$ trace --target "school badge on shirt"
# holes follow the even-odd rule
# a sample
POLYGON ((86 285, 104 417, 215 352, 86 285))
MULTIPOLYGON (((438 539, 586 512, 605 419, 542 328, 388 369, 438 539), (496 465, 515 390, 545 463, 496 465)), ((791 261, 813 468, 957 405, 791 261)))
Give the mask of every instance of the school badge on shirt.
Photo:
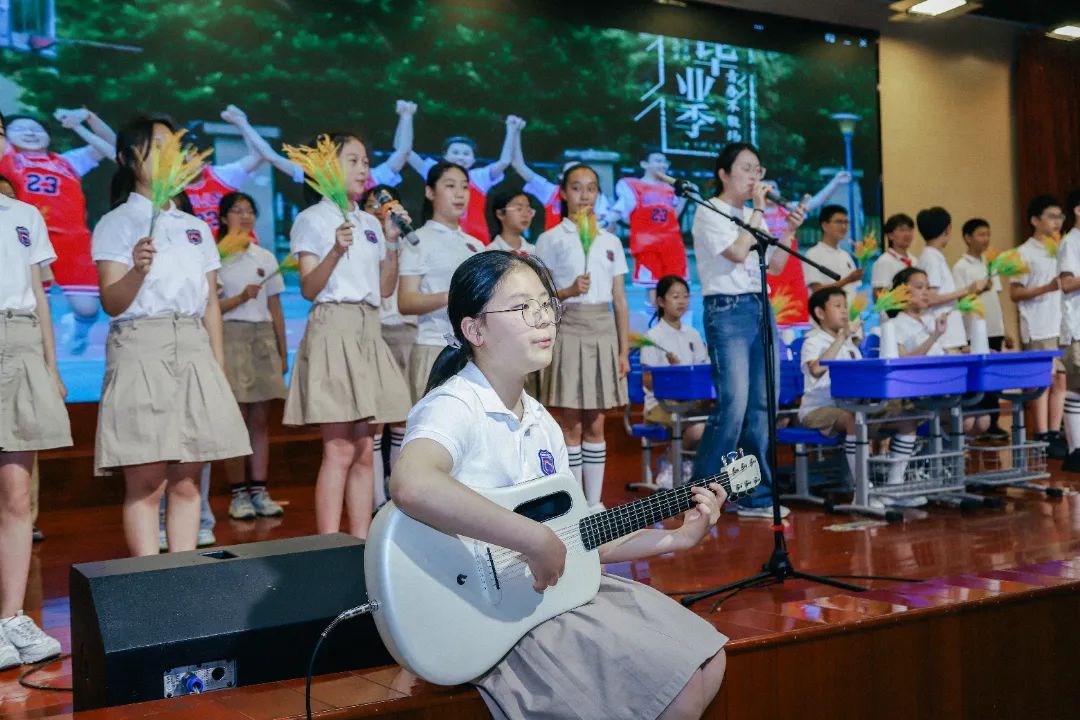
POLYGON ((198 245, 202 243, 203 239, 201 233, 198 229, 186 229, 186 235, 189 242, 194 245, 198 245))
POLYGON ((551 475, 556 473, 555 461, 552 453, 546 449, 541 449, 538 454, 541 472, 545 475, 551 475))
POLYGON ((28 248, 31 246, 31 238, 29 229, 23 226, 15 226, 16 233, 19 243, 28 248))
POLYGON ((372 230, 369 229, 364 231, 365 239, 369 242, 376 245, 378 241, 376 233, 372 230))
POLYGON ((613 250, 608 250, 606 253, 607 258, 609 262, 614 262, 615 255, 613 250))

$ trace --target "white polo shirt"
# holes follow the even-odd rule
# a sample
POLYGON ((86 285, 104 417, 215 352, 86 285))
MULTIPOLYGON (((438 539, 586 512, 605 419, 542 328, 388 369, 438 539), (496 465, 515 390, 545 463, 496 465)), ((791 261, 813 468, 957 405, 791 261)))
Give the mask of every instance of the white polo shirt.
MULTIPOLYGON (((1080 341, 1080 290, 1063 295, 1062 308, 1061 345, 1068 345, 1076 341, 1080 341)), ((1072 273, 1075 277, 1080 278, 1080 228, 1073 227, 1064 237, 1059 246, 1057 254, 1058 270, 1059 274, 1067 272, 1072 273)))
MULTIPOLYGON (((953 275, 943 254, 936 248, 927 246, 916 264, 921 269, 927 274, 929 286, 939 294, 953 293, 957 288, 953 275)), ((959 348, 967 344, 967 337, 961 312, 955 310, 955 302, 930 308, 927 313, 932 318, 947 314, 948 322, 945 333, 940 340, 944 348, 959 348)))
MULTIPOLYGON (((985 311, 985 316, 988 337, 1003 337, 1005 333, 1002 310, 999 297, 1002 288, 1000 277, 995 276, 991 281, 991 288, 980 295, 985 311)), ((966 253, 953 266, 952 273, 957 287, 965 287, 974 282, 986 280, 989 275, 986 261, 981 258, 976 258, 966 253)), ((965 329, 970 337, 974 317, 972 313, 962 313, 965 329)))
MULTIPOLYGON (((1055 290, 1033 299, 1017 302, 1020 318, 1021 342, 1028 342, 1060 337, 1062 318, 1062 295, 1060 290, 1055 290)), ((1057 258, 1051 255, 1042 242, 1034 238, 1029 238, 1019 248, 1019 253, 1029 268, 1030 273, 1010 279, 1013 284, 1019 284, 1028 289, 1048 284, 1059 275, 1057 258)))
POLYGON ((874 261, 871 274, 871 288, 888 290, 892 288, 893 279, 901 271, 916 264, 918 257, 911 252, 905 257, 890 247, 874 261))
POLYGON ((523 412, 521 420, 502 401, 477 366, 470 361, 459 373, 421 399, 409 413, 403 447, 420 438, 432 440, 446 449, 452 460, 451 475, 466 485, 476 488, 504 487, 525 482, 541 476, 569 472, 569 461, 561 428, 540 403, 523 392, 521 397, 523 412))
MULTIPOLYGON (((401 277, 414 276, 420 277, 419 293, 428 294, 447 292, 454 272, 465 260, 484 249, 483 242, 457 229, 453 229, 430 219, 425 225, 415 231, 421 242, 414 246, 409 243, 403 243, 400 260, 399 273, 401 277)), ((441 347, 446 345, 445 336, 453 331, 445 306, 418 317, 418 332, 416 344, 441 347)))
MULTIPOLYGON (((665 352, 670 352, 677 356, 680 365, 709 364, 710 360, 705 343, 696 329, 688 323, 682 323, 680 328, 676 328, 663 320, 659 320, 645 335, 661 348, 648 346, 641 349, 640 357, 642 365, 651 366, 670 366, 665 352)), ((658 402, 650 389, 646 388, 644 405, 646 412, 657 406, 658 402)))
MULTIPOLYGON (((929 338, 935 328, 935 320, 927 311, 917 318, 905 312, 900 312, 896 317, 888 321, 894 328, 898 346, 904 349, 906 353, 910 353, 929 338)), ((939 356, 945 354, 945 348, 940 337, 924 355, 929 356, 939 356)))
POLYGON ((500 250, 510 252, 521 255, 536 255, 536 246, 525 239, 522 239, 520 248, 515 249, 508 244, 500 235, 496 235, 485 249, 488 250, 500 250))
MULTIPOLYGON (((834 248, 823 242, 818 242, 806 252, 806 256, 811 259, 836 273, 841 279, 858 269, 855 260, 849 253, 838 247, 834 248)), ((804 264, 803 268, 805 283, 809 289, 812 284, 831 285, 834 281, 809 264, 804 264)), ((852 282, 843 286, 849 306, 853 303, 860 283, 852 282)))
MULTIPOLYGON (((176 313, 201 317, 205 311, 210 290, 206 273, 219 270, 221 262, 210 227, 203 220, 178 210, 172 203, 169 208, 160 212, 153 228, 153 243, 156 254, 135 298, 128 308, 111 322, 176 313)), ((93 231, 92 244, 92 258, 95 262, 108 261, 120 263, 129 268, 133 265, 132 254, 134 245, 149 232, 153 212, 151 200, 133 192, 126 201, 103 216, 93 231)))
MULTIPOLYGON (((314 300, 315 304, 328 302, 363 303, 378 307, 381 301, 379 264, 386 256, 387 251, 382 229, 378 220, 355 206, 348 214, 348 220, 353 226, 353 243, 335 267, 323 289, 314 300)), ((300 213, 296 218, 290 232, 290 253, 298 256, 302 253, 314 254, 320 262, 335 246, 336 229, 344 222, 340 209, 330 200, 324 198, 300 213)))
MULTIPOLYGON (((831 396, 831 379, 828 369, 819 377, 814 377, 809 370, 810 363, 819 360, 833 343, 835 338, 820 328, 816 327, 805 336, 800 355, 800 365, 804 378, 804 391, 800 404, 798 415, 800 422, 813 410, 823 407, 828 407, 836 405, 831 396)), ((859 359, 863 356, 850 337, 843 342, 834 360, 859 359)))
POLYGON ((536 254, 549 268, 557 288, 565 288, 571 285, 577 277, 588 271, 591 281, 588 293, 564 300, 565 304, 610 304, 613 298, 612 288, 614 279, 627 273, 628 269, 622 245, 618 238, 605 230, 598 228, 598 233, 590 248, 588 263, 586 268, 585 256, 575 222, 565 217, 560 224, 541 234, 536 242, 536 254))
POLYGON ((276 272, 278 265, 276 257, 270 251, 255 244, 251 243, 244 252, 235 254, 222 261, 222 266, 218 273, 219 297, 226 298, 238 295, 248 284, 263 285, 255 299, 245 301, 233 309, 223 314, 223 320, 249 322, 270 322, 272 318, 268 305, 268 298, 283 293, 285 286, 281 274, 276 272))
POLYGON ((40 265, 44 268, 57 257, 51 244, 43 218, 39 210, 30 204, 0 194, 0 265, 4 278, 0 285, 0 310, 27 313, 35 312, 37 304, 32 279, 32 265, 40 265))
MULTIPOLYGON (((761 287, 757 253, 751 250, 742 263, 734 263, 723 256, 723 252, 734 244, 741 231, 731 221, 711 211, 698 207, 695 211, 692 232, 698 273, 703 295, 733 295, 759 292, 761 287)), ((755 227, 765 228, 765 223, 761 213, 754 213, 750 207, 736 208, 714 196, 707 202, 729 215, 734 215, 741 212, 743 219, 749 222, 754 215, 755 227)), ((766 251, 767 262, 777 250, 771 245, 766 251)))

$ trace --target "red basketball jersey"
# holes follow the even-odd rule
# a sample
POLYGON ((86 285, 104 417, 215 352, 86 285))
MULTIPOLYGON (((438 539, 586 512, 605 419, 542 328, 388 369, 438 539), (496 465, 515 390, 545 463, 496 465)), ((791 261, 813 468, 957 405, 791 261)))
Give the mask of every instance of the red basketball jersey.
POLYGON ((673 238, 682 246, 681 233, 676 215, 676 199, 674 188, 665 184, 646 182, 638 178, 625 178, 624 181, 634 194, 636 202, 635 207, 629 217, 630 239, 630 249, 632 254, 637 254, 654 245, 670 243, 673 238))
POLYGON ((222 197, 238 189, 226 183, 208 166, 200 179, 188 185, 185 192, 192 205, 193 213, 208 224, 216 237, 220 225, 219 214, 220 201, 222 197))
POLYGON ((485 214, 487 194, 478 188, 471 180, 469 186, 469 199, 465 212, 460 220, 461 230, 467 234, 482 241, 485 246, 491 242, 490 234, 485 214))

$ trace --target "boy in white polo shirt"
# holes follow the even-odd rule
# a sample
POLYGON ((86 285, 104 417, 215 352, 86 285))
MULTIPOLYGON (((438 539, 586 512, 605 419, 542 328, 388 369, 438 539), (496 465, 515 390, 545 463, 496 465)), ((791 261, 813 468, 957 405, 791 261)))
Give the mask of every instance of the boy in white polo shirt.
POLYGON ((839 280, 833 281, 811 265, 804 265, 804 277, 810 293, 823 289, 835 287, 844 289, 849 304, 853 301, 864 273, 863 269, 857 268, 854 258, 847 252, 838 247, 840 242, 847 236, 850 223, 847 212, 844 208, 838 205, 827 205, 820 211, 819 221, 822 232, 822 239, 808 251, 805 256, 838 274, 839 280))
POLYGON ((1062 312, 1063 316, 1061 342, 1066 348, 1064 359, 1067 390, 1064 407, 1064 422, 1069 454, 1062 465, 1062 469, 1071 472, 1080 472, 1080 189, 1071 192, 1067 198, 1064 213, 1072 226, 1061 242, 1057 255, 1060 285, 1063 296, 1062 312))
POLYGON ((940 341, 945 350, 958 351, 969 343, 961 313, 955 310, 955 303, 966 295, 983 293, 989 286, 989 281, 977 281, 963 287, 958 288, 943 252, 951 237, 951 216, 943 207, 932 207, 919 212, 916 217, 917 228, 926 242, 926 247, 915 266, 925 271, 929 289, 928 300, 928 310, 931 320, 940 316, 947 317, 946 330, 940 341))
MULTIPOLYGON (((1028 216, 1033 233, 1019 248, 1019 253, 1029 268, 1030 273, 1012 278, 1009 290, 1011 299, 1017 304, 1020 317, 1020 331, 1023 350, 1057 350, 1060 343, 1062 316, 1062 294, 1060 289, 1056 242, 1047 243, 1047 238, 1056 238, 1060 232, 1064 215, 1059 202, 1050 195, 1042 195, 1033 199, 1028 205, 1028 216)), ((1060 359, 1054 359, 1055 374, 1049 391, 1031 402, 1035 439, 1051 443, 1048 453, 1052 456, 1063 457, 1067 452, 1059 431, 1062 423, 1066 388, 1064 366, 1060 359)))
MULTIPOLYGON (((989 278, 988 264, 983 255, 990 245, 991 235, 989 223, 981 218, 973 218, 965 222, 962 228, 962 236, 968 251, 953 265, 952 273, 957 287, 965 287, 990 280, 990 286, 979 295, 985 311, 984 315, 990 350, 1000 352, 1006 344, 1005 331, 999 295, 1003 288, 999 277, 989 278)), ((980 407, 990 411, 991 424, 986 436, 996 439, 1005 439, 1009 436, 1008 432, 998 426, 999 406, 999 393, 986 393, 980 407)), ((970 340, 974 318, 970 312, 963 315, 964 324, 970 340)))

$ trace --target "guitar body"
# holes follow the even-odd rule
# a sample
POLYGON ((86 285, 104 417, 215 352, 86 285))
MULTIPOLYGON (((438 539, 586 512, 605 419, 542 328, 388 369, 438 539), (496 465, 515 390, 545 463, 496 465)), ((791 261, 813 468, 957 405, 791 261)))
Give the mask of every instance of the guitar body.
MULTIPOLYGON (((538 594, 533 588, 533 579, 514 552, 467 538, 445 534, 404 514, 390 502, 374 518, 365 548, 365 572, 368 597, 380 604, 373 617, 387 648, 399 664, 434 684, 453 685, 473 680, 497 664, 525 634, 542 622, 592 600, 599 588, 601 570, 598 550, 567 552, 565 573, 556 586, 538 594)), ((579 521, 590 513, 580 487, 571 474, 550 475, 508 487, 476 490, 491 501, 549 525, 571 547, 580 547, 579 521)))

